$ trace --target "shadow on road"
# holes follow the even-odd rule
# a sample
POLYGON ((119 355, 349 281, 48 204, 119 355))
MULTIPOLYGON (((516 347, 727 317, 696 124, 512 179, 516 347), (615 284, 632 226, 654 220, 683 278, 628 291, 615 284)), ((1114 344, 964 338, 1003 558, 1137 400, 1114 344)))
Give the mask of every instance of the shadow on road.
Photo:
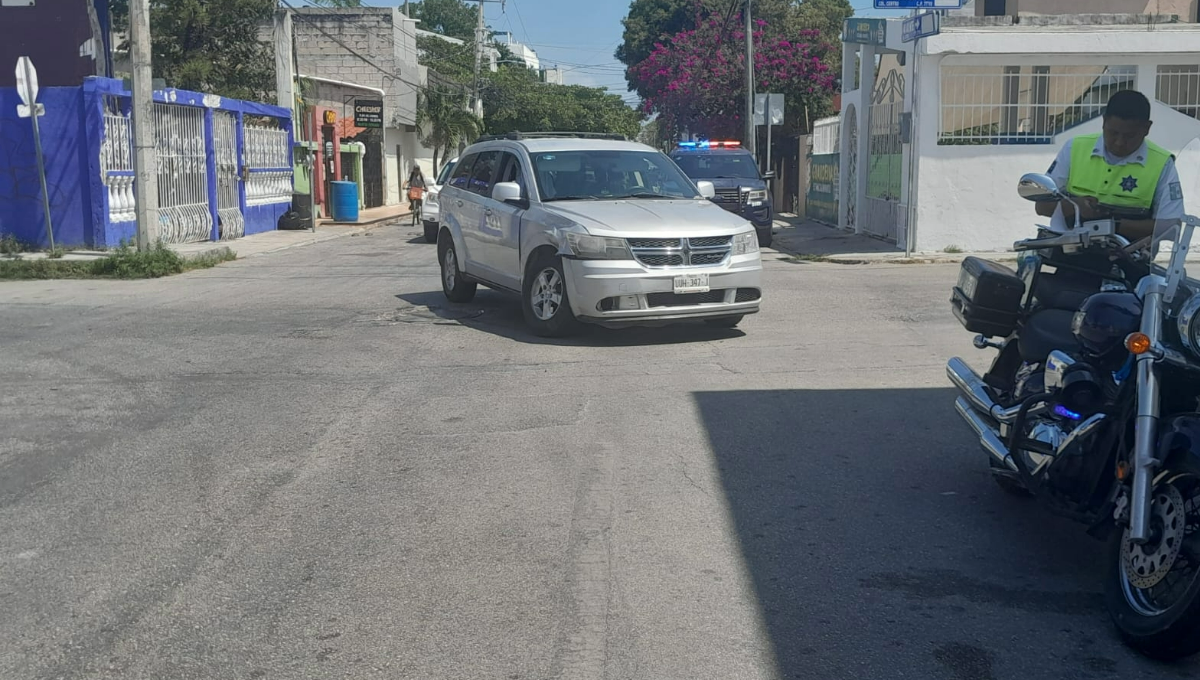
POLYGON ((782 678, 944 678, 968 680, 1045 677, 1151 677, 1163 671, 1120 646, 1100 600, 1103 545, 1086 536, 1083 527, 1049 516, 1034 501, 1006 496, 990 480, 984 455, 953 413, 953 389, 869 390, 703 391, 693 395, 708 434, 731 517, 782 678))
POLYGON ((416 312, 443 320, 447 323, 455 323, 523 343, 568 346, 603 347, 661 345, 711 341, 741 337, 746 334, 739 330, 714 328, 699 322, 689 322, 660 327, 638 327, 611 329, 585 324, 577 335, 560 339, 539 337, 531 333, 525 323, 519 301, 516 296, 487 289, 481 286, 474 301, 464 304, 448 302, 441 291, 399 294, 395 296, 413 307, 416 312))

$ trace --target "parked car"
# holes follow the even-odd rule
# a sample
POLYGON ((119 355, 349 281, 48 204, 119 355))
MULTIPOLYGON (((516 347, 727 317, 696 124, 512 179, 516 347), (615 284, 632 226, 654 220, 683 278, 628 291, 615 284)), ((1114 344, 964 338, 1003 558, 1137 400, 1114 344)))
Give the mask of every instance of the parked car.
POLYGON ((729 211, 738 214, 755 225, 761 246, 770 246, 773 239, 773 208, 767 181, 774 178, 774 172, 761 173, 753 156, 736 141, 704 141, 700 142, 681 142, 670 156, 692 181, 708 181, 713 183, 715 190, 714 202, 729 211))
POLYGON ((432 185, 428 186, 420 210, 420 215, 424 232, 424 237, 427 243, 436 243, 440 216, 439 196, 440 190, 453 170, 458 159, 456 158, 445 163, 432 185))
POLYGON ((710 182, 693 183, 663 152, 616 136, 573 133, 512 134, 482 138, 465 151, 440 193, 441 213, 438 247, 444 293, 453 302, 471 301, 479 284, 520 294, 526 322, 538 336, 561 336, 575 331, 581 321, 605 326, 656 325, 696 318, 715 326, 732 328, 760 307, 762 266, 755 229, 747 221, 710 203, 715 190, 710 182))

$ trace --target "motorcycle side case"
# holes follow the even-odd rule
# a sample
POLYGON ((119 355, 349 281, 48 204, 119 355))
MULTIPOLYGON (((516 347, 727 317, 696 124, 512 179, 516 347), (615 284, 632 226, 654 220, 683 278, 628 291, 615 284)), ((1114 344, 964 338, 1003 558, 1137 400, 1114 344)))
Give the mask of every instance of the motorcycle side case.
POLYGON ((962 262, 957 286, 953 290, 951 301, 953 313, 966 330, 989 337, 1007 337, 1015 331, 1021 313, 1023 299, 1026 287, 1025 282, 1011 269, 1003 265, 976 257, 968 257, 962 262))

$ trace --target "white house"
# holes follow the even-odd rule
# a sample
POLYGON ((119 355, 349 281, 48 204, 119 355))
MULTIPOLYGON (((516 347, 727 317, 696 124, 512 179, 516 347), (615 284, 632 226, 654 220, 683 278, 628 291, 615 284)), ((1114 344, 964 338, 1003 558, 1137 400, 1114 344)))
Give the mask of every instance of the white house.
MULTIPOLYGON (((1154 124, 1151 139, 1175 152, 1200 135, 1200 26, 1194 22, 1194 0, 1176 0, 1183 10, 1193 12, 1191 18, 1138 15, 1048 15, 944 16, 940 34, 923 39, 918 46, 901 42, 902 19, 887 20, 883 45, 846 44, 844 58, 838 222, 844 228, 879 236, 921 253, 956 248, 973 251, 1005 250, 1032 233, 1038 219, 1030 204, 1017 197, 1015 186, 1022 173, 1046 172, 1062 142, 1076 135, 1100 131, 1102 105, 1117 89, 1137 89, 1152 99, 1154 124)), ((1001 6, 990 2, 985 5, 992 15, 1001 6)), ((976 0, 976 14, 981 14, 985 4, 976 0)), ((1037 4, 1035 0, 1020 0, 1021 6, 1037 4)))

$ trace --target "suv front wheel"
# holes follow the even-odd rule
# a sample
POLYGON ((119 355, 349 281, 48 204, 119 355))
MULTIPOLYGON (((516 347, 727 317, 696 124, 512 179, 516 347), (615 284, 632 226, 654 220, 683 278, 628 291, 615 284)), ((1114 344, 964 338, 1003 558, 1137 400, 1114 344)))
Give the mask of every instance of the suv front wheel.
POLYGON ((525 320, 535 335, 543 337, 565 337, 578 331, 579 323, 571 311, 561 258, 547 248, 536 252, 527 266, 523 287, 522 304, 525 320))
POLYGON ((449 301, 457 303, 470 302, 476 294, 477 286, 475 282, 466 280, 459 267, 457 253, 453 240, 448 231, 443 230, 440 235, 438 245, 439 260, 441 268, 441 277, 444 294, 449 301))

